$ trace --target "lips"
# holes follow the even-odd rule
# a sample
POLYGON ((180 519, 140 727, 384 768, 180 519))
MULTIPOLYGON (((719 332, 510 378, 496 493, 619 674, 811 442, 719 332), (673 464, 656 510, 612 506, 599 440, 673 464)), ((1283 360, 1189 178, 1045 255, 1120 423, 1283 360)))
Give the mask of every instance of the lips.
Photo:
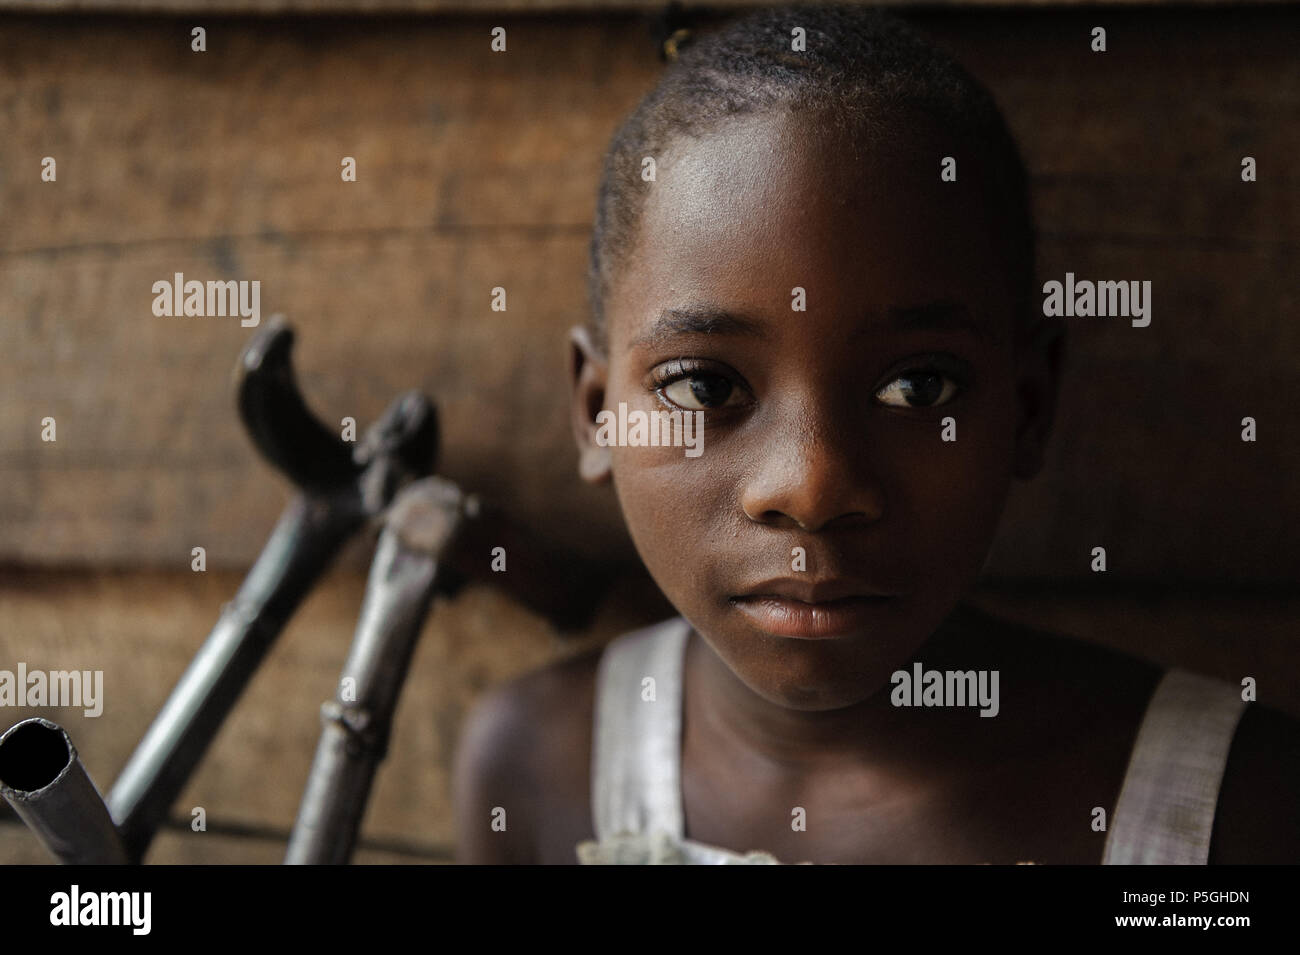
POLYGON ((897 594, 882 592, 857 581, 839 578, 812 581, 784 578, 755 585, 745 593, 731 598, 730 602, 760 630, 775 636, 805 639, 826 639, 850 635, 876 622, 897 598, 897 594))

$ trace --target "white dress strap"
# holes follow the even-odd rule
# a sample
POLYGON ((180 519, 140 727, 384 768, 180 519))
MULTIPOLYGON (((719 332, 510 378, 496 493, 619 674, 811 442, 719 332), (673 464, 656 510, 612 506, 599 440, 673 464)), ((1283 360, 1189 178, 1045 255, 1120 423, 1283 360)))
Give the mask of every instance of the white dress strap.
POLYGON ((598 841, 628 834, 663 834, 675 840, 684 836, 684 816, 680 778, 682 713, 683 655, 691 625, 680 616, 618 637, 606 647, 598 665, 595 692, 592 785, 593 823, 598 841), (653 679, 653 695, 649 690, 646 678, 653 679))
POLYGON ((1164 674, 1151 698, 1138 733, 1107 836, 1102 864, 1206 864, 1220 785, 1233 737, 1245 706, 1239 686, 1174 668, 1164 674))
POLYGON ((616 638, 605 648, 598 667, 595 691, 592 766, 592 804, 596 839, 575 846, 579 861, 585 864, 779 864, 771 854, 759 851, 743 853, 686 839, 681 777, 684 651, 692 628, 685 619, 678 617, 616 638), (645 679, 654 679, 652 696, 645 679))

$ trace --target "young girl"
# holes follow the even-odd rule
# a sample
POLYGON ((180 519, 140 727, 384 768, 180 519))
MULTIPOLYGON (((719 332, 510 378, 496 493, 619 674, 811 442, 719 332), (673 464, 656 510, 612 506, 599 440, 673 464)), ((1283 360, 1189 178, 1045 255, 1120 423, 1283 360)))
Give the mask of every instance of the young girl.
POLYGON ((618 638, 601 652, 564 661, 498 689, 476 708, 464 730, 455 776, 461 859, 472 862, 1074 863, 1300 861, 1300 759, 1293 720, 1243 703, 1240 688, 996 621, 959 603, 984 564, 1010 483, 1038 471, 1054 408, 1062 326, 1037 312, 1032 222, 1020 154, 987 91, 902 23, 860 6, 766 9, 683 44, 661 81, 616 134, 606 160, 591 250, 591 322, 573 332, 574 421, 583 479, 612 483, 640 558, 681 617, 618 638), (630 411, 702 412, 703 451, 600 440, 597 414, 625 404, 630 411))

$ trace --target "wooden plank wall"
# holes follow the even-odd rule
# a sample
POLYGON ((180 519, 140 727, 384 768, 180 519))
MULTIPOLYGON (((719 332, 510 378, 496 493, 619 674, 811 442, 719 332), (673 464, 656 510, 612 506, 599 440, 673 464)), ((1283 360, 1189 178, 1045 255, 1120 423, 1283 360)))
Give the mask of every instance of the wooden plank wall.
MULTIPOLYGON (((99 720, 47 710, 70 729, 95 780, 107 788, 264 540, 289 491, 254 455, 235 422, 228 390, 230 367, 249 331, 232 320, 154 318, 151 283, 170 276, 261 279, 263 315, 283 310, 300 330, 296 360, 308 400, 328 419, 372 420, 398 391, 418 386, 438 398, 445 428, 444 474, 493 497, 557 541, 613 561, 632 556, 611 498, 579 484, 566 423, 563 333, 585 310, 582 277, 601 150, 618 122, 660 70, 639 17, 605 16, 209 20, 209 53, 189 51, 189 19, 6 16, 0 26, 0 487, 0 666, 104 668, 109 709, 99 720), (488 52, 487 27, 507 25, 509 54, 488 52), (206 546, 210 572, 189 574, 190 547, 206 546), (360 181, 343 185, 338 161, 356 156, 360 181), (40 183, 41 157, 57 157, 58 183, 40 183), (508 288, 508 312, 489 310, 490 288, 508 288), (57 417, 58 442, 39 440, 44 415, 57 417)), ((1300 233, 1300 61, 1300 10, 1275 8, 921 11, 906 14, 950 46, 998 95, 1033 170, 1042 276, 1142 277, 1155 282, 1155 320, 1143 331, 1100 320, 1072 325, 1071 372, 1046 474, 1013 497, 981 601, 1010 615, 1225 677, 1268 673, 1268 700, 1300 713, 1294 657, 1298 431, 1289 399, 1300 392, 1300 336, 1293 265, 1300 233), (1087 554, 1105 542, 1113 567, 1103 587, 1088 573, 1087 554), (1089 54, 1087 31, 1098 22, 1110 30, 1110 53, 1089 54), (1260 441, 1243 445, 1238 421, 1248 413, 1260 421, 1260 441), (1256 156, 1261 180, 1240 182, 1240 156, 1256 156)), ((364 861, 439 861, 452 846, 447 787, 449 748, 466 706, 483 687, 654 616, 653 596, 634 576, 575 642, 486 588, 472 588, 430 619, 399 713, 399 731, 367 817, 364 861)), ((169 831, 159 839, 152 861, 277 861, 318 735, 317 707, 335 681, 354 627, 366 554, 359 546, 296 617, 176 808, 206 807, 210 832, 169 831)), ((0 824, 0 861, 44 861, 25 830, 0 824)), ((5 725, 34 712, 6 711, 5 725)))
MULTIPOLYGON (((660 70, 637 19, 541 18, 513 22, 508 54, 489 53, 484 21, 228 21, 211 29, 208 54, 191 53, 184 23, 166 20, 10 20, 0 35, 0 220, 0 343, 5 399, 0 407, 0 460, 8 493, 0 501, 0 561, 186 567, 192 546, 204 545, 213 566, 246 566, 285 499, 283 485, 254 457, 231 412, 228 372, 248 331, 233 320, 155 318, 151 283, 172 276, 260 279, 263 314, 283 310, 300 330, 298 360, 305 391, 327 420, 371 421, 398 391, 420 386, 441 403, 446 475, 491 495, 554 538, 610 557, 631 555, 610 496, 579 484, 565 418, 564 330, 583 316, 585 254, 599 160, 610 132, 660 70), (357 158, 359 182, 340 182, 340 157, 357 158), (58 421, 58 442, 42 443, 39 423, 48 414, 58 421), (58 159, 58 182, 39 182, 41 157, 58 159), (508 289, 508 311, 489 309, 494 286, 508 289)), ((1297 11, 1109 12, 1110 53, 1087 52, 1088 13, 931 13, 915 19, 953 47, 1001 98, 1034 173, 1043 276, 1133 276, 1152 279, 1156 318, 1146 330, 1104 320, 1074 322, 1070 373, 1047 473, 1015 494, 990 572, 1002 578, 1087 579, 1090 548, 1104 541, 1119 578, 1284 583, 1300 563, 1297 425, 1289 403, 1300 377, 1300 325, 1291 273, 1300 226, 1297 11), (1239 422, 1247 414, 1259 421, 1259 442, 1243 444, 1239 422), (1258 159, 1260 182, 1240 182, 1241 155, 1258 159)))

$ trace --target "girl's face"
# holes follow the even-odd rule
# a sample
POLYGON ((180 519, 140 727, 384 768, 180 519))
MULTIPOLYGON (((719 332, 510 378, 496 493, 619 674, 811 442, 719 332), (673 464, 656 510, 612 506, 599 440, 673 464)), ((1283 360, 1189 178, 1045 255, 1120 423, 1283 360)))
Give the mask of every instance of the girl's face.
POLYGON ((585 478, 613 481, 630 534, 646 566, 664 593, 741 681, 761 697, 790 709, 825 710, 852 705, 879 691, 940 624, 981 569, 1012 477, 1035 471, 1052 404, 1050 363, 1014 355, 1010 290, 975 162, 956 154, 958 181, 941 181, 941 160, 955 149, 915 132, 888 150, 857 155, 846 141, 788 113, 742 117, 699 139, 680 138, 657 162, 635 248, 609 295, 606 355, 575 329, 575 417, 585 478), (602 447, 596 442, 596 411, 703 410, 703 454, 692 458, 680 447, 602 447))

